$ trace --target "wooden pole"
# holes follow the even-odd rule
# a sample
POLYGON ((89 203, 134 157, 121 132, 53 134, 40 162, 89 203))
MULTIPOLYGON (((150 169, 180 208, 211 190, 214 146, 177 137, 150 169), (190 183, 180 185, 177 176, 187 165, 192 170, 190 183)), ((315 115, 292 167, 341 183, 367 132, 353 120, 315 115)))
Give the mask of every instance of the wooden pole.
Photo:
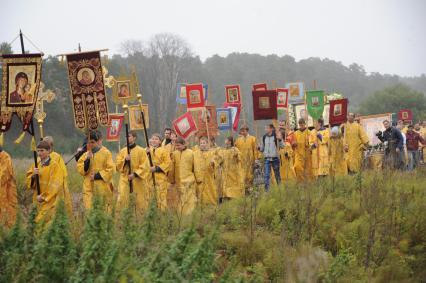
MULTIPOLYGON (((123 107, 125 118, 125 132, 126 136, 125 138, 126 140, 127 154, 130 155, 130 148, 128 136, 129 136, 128 116, 128 105, 124 104, 123 107)), ((133 193, 133 183, 131 179, 129 179, 129 185, 130 193, 133 193)), ((129 175, 133 174, 132 173, 131 162, 131 160, 128 160, 127 162, 129 169, 129 175)))

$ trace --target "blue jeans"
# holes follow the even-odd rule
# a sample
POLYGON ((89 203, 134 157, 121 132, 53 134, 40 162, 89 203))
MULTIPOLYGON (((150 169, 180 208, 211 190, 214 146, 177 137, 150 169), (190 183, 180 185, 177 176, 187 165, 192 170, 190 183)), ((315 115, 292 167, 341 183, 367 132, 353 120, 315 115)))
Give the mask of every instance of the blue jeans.
POLYGON ((265 191, 269 191, 270 183, 271 165, 274 171, 275 177, 277 184, 280 184, 281 180, 280 175, 280 161, 278 157, 274 157, 276 158, 266 158, 265 160, 264 167, 265 165, 264 171, 264 175, 265 191))
POLYGON ((413 171, 418 165, 420 158, 419 153, 421 153, 417 150, 408 150, 408 171, 413 171))

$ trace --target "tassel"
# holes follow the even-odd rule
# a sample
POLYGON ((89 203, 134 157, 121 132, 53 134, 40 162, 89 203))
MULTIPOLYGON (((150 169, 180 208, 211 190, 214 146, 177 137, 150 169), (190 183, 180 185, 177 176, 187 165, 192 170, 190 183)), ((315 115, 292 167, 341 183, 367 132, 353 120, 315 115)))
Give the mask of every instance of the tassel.
POLYGON ((15 144, 20 144, 23 140, 25 136, 25 132, 23 131, 19 137, 15 140, 15 144))
POLYGON ((0 147, 3 147, 4 143, 4 134, 5 133, 1 132, 0 137, 0 147))
POLYGON ((31 151, 36 151, 36 144, 34 136, 33 135, 31 142, 31 151))

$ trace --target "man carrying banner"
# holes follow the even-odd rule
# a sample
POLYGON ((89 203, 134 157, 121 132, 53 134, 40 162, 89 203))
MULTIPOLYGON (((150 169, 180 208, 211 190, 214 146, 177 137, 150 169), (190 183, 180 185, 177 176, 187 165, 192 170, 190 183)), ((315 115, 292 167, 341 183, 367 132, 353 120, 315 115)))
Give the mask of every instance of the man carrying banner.
POLYGON ((89 135, 89 140, 87 146, 88 150, 82 155, 77 164, 77 172, 84 177, 83 186, 83 201, 85 209, 91 209, 94 197, 100 197, 107 211, 111 211, 113 203, 112 179, 115 168, 111 152, 101 144, 101 140, 98 133, 92 130, 89 135))
POLYGON ((117 210, 121 211, 130 205, 130 189, 129 182, 132 181, 134 198, 135 200, 136 214, 140 216, 147 210, 149 202, 149 189, 148 189, 150 177, 150 170, 148 158, 145 150, 141 146, 136 145, 137 135, 136 131, 131 131, 128 136, 130 155, 127 151, 127 147, 121 149, 116 158, 116 169, 120 174, 118 189, 117 210), (131 166, 131 174, 129 174, 129 162, 131 166))
POLYGON ((315 177, 323 176, 327 176, 329 173, 329 159, 328 150, 329 134, 329 130, 324 127, 324 121, 321 117, 317 122, 314 129, 310 132, 309 143, 311 147, 312 151, 312 172, 315 177))
POLYGON ((348 172, 353 173, 357 173, 361 169, 361 165, 363 156, 363 152, 368 145, 369 140, 363 128, 359 123, 355 122, 355 116, 353 113, 349 113, 348 118, 346 123, 342 125, 344 133, 344 148, 347 155, 348 172))
POLYGON ((309 139, 310 131, 307 129, 305 119, 301 117, 298 122, 299 128, 294 134, 292 145, 295 154, 294 161, 294 168, 296 176, 298 182, 305 182, 312 179, 312 167, 311 148, 309 145, 309 139))
POLYGON ((255 160, 257 159, 256 138, 253 136, 249 135, 249 129, 246 125, 240 128, 240 135, 237 139, 235 143, 236 148, 241 152, 242 160, 242 167, 244 180, 244 184, 246 189, 253 185, 253 173, 255 160))
POLYGON ((3 150, 0 145, 0 203, 0 224, 8 228, 12 227, 15 222, 18 204, 17 201, 17 194, 16 181, 14 175, 14 171, 11 158, 9 154, 3 150))
POLYGON ((64 201, 64 181, 63 170, 57 159, 55 160, 50 157, 50 151, 51 149, 48 142, 41 140, 37 146, 37 152, 39 159, 38 168, 34 168, 33 164, 27 172, 26 182, 27 188, 34 191, 33 203, 37 203, 38 211, 35 221, 44 225, 50 223, 54 216, 57 207, 60 200, 64 201), (38 175, 40 187, 40 195, 37 194, 36 181, 38 175))

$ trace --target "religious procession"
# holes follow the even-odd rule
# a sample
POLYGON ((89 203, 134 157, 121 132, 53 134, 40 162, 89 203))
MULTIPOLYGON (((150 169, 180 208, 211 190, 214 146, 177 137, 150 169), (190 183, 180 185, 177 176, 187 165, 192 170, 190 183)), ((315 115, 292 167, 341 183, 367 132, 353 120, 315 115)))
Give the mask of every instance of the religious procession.
POLYGON ((26 170, 25 187, 33 196, 32 201, 36 209, 35 222, 41 231, 47 231, 54 220, 58 207, 63 206, 71 222, 81 206, 84 214, 89 214, 96 201, 101 202, 104 212, 118 219, 131 207, 135 218, 143 220, 153 203, 159 213, 172 212, 182 218, 189 217, 198 210, 232 205, 234 200, 243 199, 255 194, 266 195, 285 190, 289 184, 302 187, 349 176, 358 176, 363 172, 397 172, 410 175, 426 163, 426 121, 416 123, 411 109, 402 109, 397 113, 384 113, 364 116, 350 111, 351 105, 349 99, 338 93, 327 93, 314 87, 309 90, 304 82, 290 82, 280 87, 263 83, 252 84, 250 94, 244 93, 238 83, 223 86, 223 94, 210 92, 206 83, 177 83, 176 88, 177 118, 162 125, 162 133, 150 132, 149 104, 144 101, 143 89, 134 73, 118 77, 108 76, 106 68, 102 64, 102 50, 73 52, 59 55, 66 62, 73 116, 75 130, 81 133, 81 144, 68 159, 54 148, 63 141, 55 139, 55 135, 45 135, 44 120, 50 116, 43 106, 49 95, 43 90, 41 72, 44 54, 25 53, 23 37, 20 33, 22 54, 1 54, 2 66, 0 173, 0 223, 6 230, 13 229, 19 214, 17 183, 18 176, 14 169, 14 159, 3 148, 4 137, 12 127, 19 127, 23 130, 15 142, 20 144, 26 135, 31 139, 32 164, 26 170), (76 203, 69 189, 69 171, 76 171, 80 176, 81 199, 76 203), (117 152, 103 143, 119 143, 121 139, 126 142, 117 152), (212 96, 222 96, 223 105, 215 105, 210 102, 212 96), (117 108, 111 112, 111 100, 117 108))

